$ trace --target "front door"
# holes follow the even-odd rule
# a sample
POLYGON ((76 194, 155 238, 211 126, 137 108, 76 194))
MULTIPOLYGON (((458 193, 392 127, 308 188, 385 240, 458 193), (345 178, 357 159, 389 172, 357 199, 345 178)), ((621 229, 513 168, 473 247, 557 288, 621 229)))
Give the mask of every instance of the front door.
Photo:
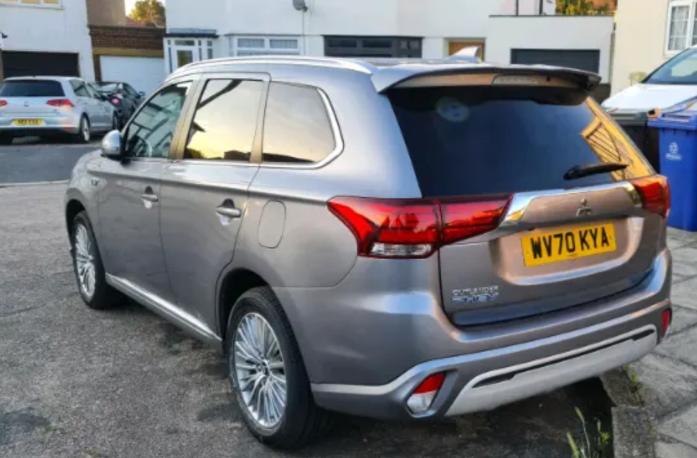
POLYGON ((264 77, 245 76, 243 80, 234 76, 216 76, 202 84, 185 143, 182 147, 181 160, 170 165, 163 175, 161 195, 162 240, 167 256, 167 267, 178 306, 206 328, 215 331, 216 282, 224 268, 232 261, 237 235, 247 208, 247 191, 259 167, 250 162, 253 149, 258 149, 257 124, 265 89, 264 77))
POLYGON ((160 236, 160 212, 161 176, 169 164, 170 149, 190 84, 183 82, 166 87, 147 102, 127 127, 124 139, 124 153, 127 159, 123 161, 104 159, 97 177, 100 182, 99 207, 100 224, 99 238, 107 272, 165 300, 173 300, 166 269, 160 236))

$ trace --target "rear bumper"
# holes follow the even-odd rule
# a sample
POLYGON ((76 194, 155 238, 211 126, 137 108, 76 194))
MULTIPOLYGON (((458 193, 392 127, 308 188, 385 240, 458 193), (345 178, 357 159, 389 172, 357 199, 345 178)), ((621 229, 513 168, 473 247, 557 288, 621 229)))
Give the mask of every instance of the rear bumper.
POLYGON ((592 377, 637 360, 653 350, 659 340, 658 332, 661 312, 670 306, 669 301, 664 301, 646 309, 599 325, 565 334, 496 350, 435 360, 417 365, 386 385, 372 386, 328 384, 312 384, 315 401, 324 408, 356 415, 387 419, 429 418, 459 415, 492 409, 509 403, 553 390, 592 377), (440 372, 446 372, 446 380, 429 410, 414 416, 406 407, 406 402, 413 391, 427 376, 440 372), (586 345, 581 343, 595 340, 593 336, 605 335, 609 329, 615 336, 586 345), (577 347, 572 350, 559 352, 563 347, 577 347), (534 358, 542 351, 546 356, 534 358), (524 362, 510 365, 515 360, 524 362), (619 330, 632 329, 626 333, 619 330))
POLYGON ((301 349, 316 402, 326 409, 362 416, 390 419, 433 418, 489 409, 592 377, 640 358, 651 350, 660 341, 661 313, 670 306, 671 255, 666 248, 655 260, 653 268, 644 280, 630 290, 595 302, 512 322, 490 326, 463 328, 454 326, 444 314, 439 299, 414 287, 420 278, 425 289, 437 281, 437 272, 429 273, 429 260, 417 268, 422 270, 398 276, 405 281, 405 286, 396 285, 403 293, 384 293, 387 287, 376 272, 357 264, 353 273, 360 271, 360 282, 354 283, 350 275, 338 287, 322 290, 278 289, 277 293, 286 311, 301 349), (407 410, 406 401, 416 387, 429 375, 446 371, 446 380, 429 410, 416 417, 407 410), (375 286, 365 281, 376 276, 375 286))
POLYGON ((80 117, 72 114, 67 114, 63 116, 37 117, 43 120, 43 126, 17 126, 12 123, 14 118, 4 117, 0 117, 0 134, 10 135, 14 137, 29 136, 35 136, 61 134, 77 134, 79 130, 80 117))

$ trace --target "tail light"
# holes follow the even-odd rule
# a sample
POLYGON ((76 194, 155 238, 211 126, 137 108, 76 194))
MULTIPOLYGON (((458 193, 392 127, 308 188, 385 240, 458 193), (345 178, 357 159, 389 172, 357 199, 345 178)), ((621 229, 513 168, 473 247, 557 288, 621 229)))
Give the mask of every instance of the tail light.
POLYGON ((649 211, 665 217, 669 214, 670 208, 670 188, 667 178, 661 175, 637 179, 631 182, 641 197, 643 208, 649 211))
POLYGON ((68 99, 52 99, 45 102, 50 106, 60 108, 73 108, 74 104, 68 99))
POLYGON ((8 103, 6 100, 0 99, 0 107, 3 107, 9 104, 8 103))
POLYGON ((118 97, 115 97, 111 98, 111 103, 115 105, 119 105, 121 102, 121 101, 118 97))
POLYGON ((664 337, 666 336, 669 330, 672 323, 672 309, 668 308, 663 311, 661 315, 661 336, 664 337))
POLYGON ((353 232, 358 244, 358 252, 360 256, 384 258, 421 258, 430 256, 439 247, 491 231, 498 226, 510 202, 510 196, 491 196, 474 199, 375 199, 348 197, 337 197, 328 202, 329 209, 353 232))
POLYGON ((407 400, 407 405, 410 411, 415 414, 420 414, 427 411, 431 406, 438 392, 442 386, 445 379, 445 373, 438 373, 429 376, 414 390, 412 394, 407 400))

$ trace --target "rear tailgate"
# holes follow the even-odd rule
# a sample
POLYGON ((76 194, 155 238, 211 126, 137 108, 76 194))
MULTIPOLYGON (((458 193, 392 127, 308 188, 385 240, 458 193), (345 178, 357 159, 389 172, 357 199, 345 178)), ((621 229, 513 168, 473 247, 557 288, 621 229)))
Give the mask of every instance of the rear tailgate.
POLYGON ((500 84, 485 84, 475 79, 473 84, 446 84, 442 81, 412 79, 387 91, 398 118, 424 198, 469 199, 495 194, 510 195, 510 203, 496 230, 440 248, 441 283, 444 308, 457 324, 466 325, 504 321, 580 304, 623 291, 640 282, 647 275, 658 252, 663 249, 665 224, 662 207, 642 208, 641 190, 659 191, 659 206, 665 203, 664 181, 659 178, 636 180, 655 175, 650 166, 616 124, 588 96, 588 88, 566 80, 517 79, 500 84), (573 177, 572 169, 588 170, 610 164, 618 170, 573 177))
POLYGON ((65 98, 65 93, 61 83, 53 80, 29 79, 6 80, 0 87, 0 106, 0 116, 24 120, 60 115, 60 110, 55 106, 48 105, 49 101, 65 98))

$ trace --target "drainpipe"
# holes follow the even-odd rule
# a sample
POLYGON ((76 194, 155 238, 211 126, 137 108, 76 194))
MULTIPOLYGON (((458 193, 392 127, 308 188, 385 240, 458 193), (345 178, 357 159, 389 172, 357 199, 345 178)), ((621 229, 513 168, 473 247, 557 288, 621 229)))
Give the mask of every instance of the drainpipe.
POLYGON ((515 16, 519 16, 520 12, 520 0, 515 0, 515 16))
POLYGON ((4 66, 2 57, 3 49, 3 40, 8 37, 4 33, 0 32, 0 80, 1 82, 4 78, 4 66))
POLYGON ((544 13, 544 0, 539 0, 539 16, 542 16, 544 13))

